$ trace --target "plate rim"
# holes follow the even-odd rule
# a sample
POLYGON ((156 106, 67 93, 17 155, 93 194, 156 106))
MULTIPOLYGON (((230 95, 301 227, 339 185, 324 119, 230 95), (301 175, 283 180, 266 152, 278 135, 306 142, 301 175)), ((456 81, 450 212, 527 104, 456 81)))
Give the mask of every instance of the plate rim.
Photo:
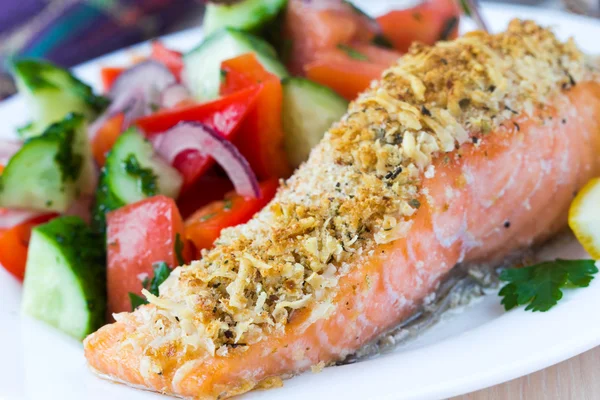
MULTIPOLYGON (((424 399, 454 396, 482 389, 520 377, 524 376, 578 355, 600 344, 600 325, 595 331, 571 337, 571 340, 565 340, 560 343, 550 357, 546 354, 539 353, 525 357, 517 364, 495 368, 490 368, 480 372, 477 379, 458 380, 448 384, 433 388, 424 388, 420 391, 414 391, 406 397, 399 393, 381 393, 377 394, 377 399, 424 399)), ((556 25, 568 20, 570 24, 587 23, 598 24, 598 20, 584 16, 572 14, 552 9, 538 9, 530 6, 486 3, 482 6, 485 14, 506 13, 531 17, 533 13, 539 14, 545 18, 556 19, 556 25)), ((74 70, 79 74, 88 69, 97 68, 112 59, 130 51, 138 51, 146 48, 151 41, 145 41, 104 55, 76 66, 74 70)), ((166 42, 177 42, 187 37, 197 35, 199 41, 202 34, 202 27, 194 27, 159 37, 166 42)), ((462 333, 456 337, 446 339, 428 347, 433 351, 440 346, 448 346, 455 339, 464 340, 465 334, 473 334, 480 328, 475 328, 462 333)), ((402 352, 403 356, 422 351, 423 348, 402 352)), ((4 100, 0 105, 0 116, 7 104, 4 100)), ((600 294, 600 283, 591 286, 600 294)), ((398 354, 394 359, 398 362, 403 362, 398 354)), ((562 304, 557 310, 562 310, 571 303, 567 303, 564 308, 562 304)), ((371 360, 364 363, 379 362, 382 360, 371 360)), ((280 393, 276 390, 269 393, 276 395, 280 393)), ((123 390, 124 398, 130 392, 123 390)), ((292 398, 302 398, 295 393, 292 398)), ((17 101, 14 95, 10 101, 17 101)), ((4 296, 0 292, 0 300, 4 296)), ((0 312, 0 321, 3 316, 0 312)), ((560 315, 569 313, 565 311, 560 315)))

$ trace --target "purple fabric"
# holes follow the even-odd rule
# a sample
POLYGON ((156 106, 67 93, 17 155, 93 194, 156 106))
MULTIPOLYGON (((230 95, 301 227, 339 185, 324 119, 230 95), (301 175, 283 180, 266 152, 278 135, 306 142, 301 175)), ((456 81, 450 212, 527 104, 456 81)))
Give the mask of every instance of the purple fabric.
POLYGON ((1 0, 0 10, 0 99, 11 93, 11 83, 6 81, 7 60, 13 57, 25 57, 44 58, 64 66, 72 66, 107 53, 162 34, 195 9, 203 7, 202 0, 15 0, 1 0))
POLYGON ((0 8, 0 34, 8 31, 27 21, 33 15, 35 15, 47 5, 47 1, 41 0, 2 0, 2 4, 0 8))

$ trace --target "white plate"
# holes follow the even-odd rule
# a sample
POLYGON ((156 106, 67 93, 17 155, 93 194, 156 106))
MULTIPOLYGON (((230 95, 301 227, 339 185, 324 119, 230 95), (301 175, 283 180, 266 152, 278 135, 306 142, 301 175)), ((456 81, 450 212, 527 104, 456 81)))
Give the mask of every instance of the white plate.
MULTIPOLYGON (((252 393, 244 397, 250 399, 439 399, 468 392, 506 381, 538 370, 578 354, 600 344, 600 320, 597 316, 597 306, 600 302, 600 279, 596 279, 588 289, 567 292, 560 304, 548 313, 527 313, 520 309, 504 314, 496 295, 488 296, 462 313, 448 318, 415 341, 389 354, 357 364, 326 369, 318 374, 308 373, 285 382, 284 388, 263 392, 252 393)), ((163 397, 97 379, 87 369, 81 344, 42 324, 19 315, 20 285, 0 268, 0 399, 123 400, 149 400, 163 397)), ((484 11, 494 31, 502 30, 512 17, 529 18, 554 27, 562 39, 572 35, 585 51, 600 53, 600 25, 597 21, 546 10, 507 6, 487 5, 484 11)), ((0 105, 0 137, 9 133, 14 126, 26 121, 26 111, 19 99, 12 99, 0 105)), ((99 65, 127 63, 130 51, 111 55, 79 67, 76 71, 89 82, 99 85, 99 65)), ((197 29, 173 35, 165 40, 167 44, 180 49, 188 49, 199 41, 202 33, 197 29)), ((573 241, 555 246, 548 255, 576 258, 585 256, 583 250, 573 241)), ((389 6, 389 2, 371 1, 369 6, 380 10, 389 6)))

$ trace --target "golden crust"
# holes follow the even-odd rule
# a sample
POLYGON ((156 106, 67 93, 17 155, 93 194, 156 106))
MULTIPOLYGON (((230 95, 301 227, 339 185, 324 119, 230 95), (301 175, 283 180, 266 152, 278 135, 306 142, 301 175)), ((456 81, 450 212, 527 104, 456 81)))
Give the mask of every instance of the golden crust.
POLYGON ((586 77, 584 58, 571 42, 559 43, 551 32, 528 21, 513 21, 505 33, 494 35, 476 32, 452 42, 443 42, 433 47, 415 46, 396 65, 385 72, 383 78, 352 103, 346 116, 330 130, 310 158, 280 190, 274 201, 247 224, 225 230, 212 250, 204 252, 202 260, 177 270, 161 288, 161 298, 148 296, 153 305, 137 311, 135 316, 144 320, 151 331, 149 336, 165 338, 144 344, 145 352, 152 362, 147 368, 151 373, 157 362, 163 366, 156 347, 176 351, 178 356, 225 355, 231 351, 244 351, 244 346, 264 339, 266 335, 281 333, 296 310, 306 308, 313 310, 315 319, 326 317, 330 311, 338 278, 349 272, 357 258, 377 244, 402 238, 419 206, 421 179, 435 176, 431 163, 436 157, 453 151, 474 136, 483 137, 513 115, 531 111, 550 96, 586 77))

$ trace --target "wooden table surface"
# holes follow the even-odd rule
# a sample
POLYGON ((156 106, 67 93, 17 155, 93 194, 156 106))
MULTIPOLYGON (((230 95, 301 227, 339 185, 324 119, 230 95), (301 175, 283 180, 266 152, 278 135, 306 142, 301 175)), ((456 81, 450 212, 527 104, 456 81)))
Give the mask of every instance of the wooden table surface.
POLYGON ((600 346, 585 353, 556 365, 526 376, 489 388, 465 395, 456 397, 451 400, 511 400, 515 399, 536 400, 588 400, 600 399, 600 381, 598 372, 600 371, 600 346))

